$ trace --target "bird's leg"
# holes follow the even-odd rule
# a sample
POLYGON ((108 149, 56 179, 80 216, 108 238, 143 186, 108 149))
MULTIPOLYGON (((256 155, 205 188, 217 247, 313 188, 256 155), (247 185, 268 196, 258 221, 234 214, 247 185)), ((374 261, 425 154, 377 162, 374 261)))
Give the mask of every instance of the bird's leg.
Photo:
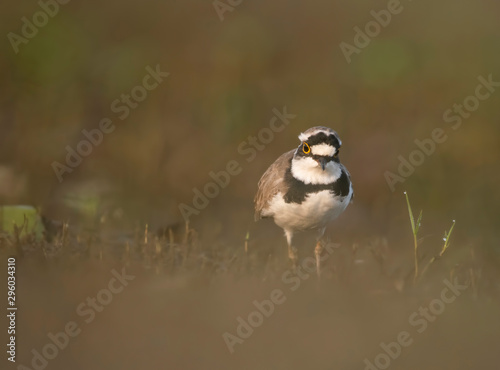
POLYGON ((321 240, 318 240, 315 248, 316 266, 317 275, 318 279, 320 279, 321 271, 321 254, 323 250, 323 248, 321 240))
POLYGON ((315 249, 316 264, 316 268, 318 280, 320 279, 321 271, 321 254, 323 250, 323 247, 322 240, 325 230, 326 229, 321 229, 317 238, 317 241, 315 249))
POLYGON ((297 248, 294 247, 290 245, 288 247, 288 253, 289 257, 292 262, 292 267, 294 271, 297 269, 298 261, 298 253, 297 248))
POLYGON ((292 267, 294 271, 297 269, 298 257, 298 252, 296 248, 292 246, 293 232, 289 231, 290 230, 285 230, 285 234, 287 239, 288 251, 288 256, 292 263, 292 267))

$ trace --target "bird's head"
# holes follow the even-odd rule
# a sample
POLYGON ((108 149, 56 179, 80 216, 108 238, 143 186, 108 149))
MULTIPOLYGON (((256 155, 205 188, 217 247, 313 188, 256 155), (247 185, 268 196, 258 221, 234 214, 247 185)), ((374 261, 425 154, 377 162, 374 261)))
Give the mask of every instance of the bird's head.
POLYGON ((327 127, 321 126, 317 126, 309 129, 299 135, 300 144, 294 154, 292 162, 292 173, 294 177, 307 183, 326 183, 339 174, 340 168, 339 153, 342 143, 337 133, 333 130, 327 127))

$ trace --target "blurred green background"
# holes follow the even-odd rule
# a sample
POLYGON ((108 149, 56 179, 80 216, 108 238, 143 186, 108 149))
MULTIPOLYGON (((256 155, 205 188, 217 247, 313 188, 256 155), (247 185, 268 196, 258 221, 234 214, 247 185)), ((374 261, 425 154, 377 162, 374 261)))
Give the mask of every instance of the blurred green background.
MULTIPOLYGON (((500 82, 500 2, 493 0, 402 0, 400 12, 348 63, 339 44, 353 44, 357 28, 364 29, 374 18, 371 13, 387 9, 388 1, 323 1, 244 0, 219 17, 212 1, 69 1, 15 52, 8 38, 22 34, 23 23, 41 11, 41 4, 33 0, 0 3, 0 184, 0 255, 17 254, 18 362, 29 367, 35 350, 41 350, 52 334, 63 331, 67 322, 76 320, 84 331, 47 366, 52 369, 102 369, 185 368, 222 369, 361 369, 365 358, 373 359, 380 351, 380 343, 393 342, 402 330, 409 330, 409 315, 441 298, 444 278, 471 282, 471 288, 422 334, 415 335, 415 345, 403 351, 390 369, 445 369, 498 368, 500 266, 499 239, 499 123, 500 89, 490 94, 456 131, 442 114, 476 93, 479 75, 500 82), (340 158, 352 174, 356 200, 328 231, 331 242, 342 245, 326 265, 324 280, 309 279, 298 292, 287 294, 287 302, 230 356, 221 334, 235 329, 237 320, 255 309, 251 301, 269 299, 272 290, 284 285, 280 279, 289 265, 282 230, 269 221, 253 222, 253 199, 260 176, 279 155, 299 145, 297 135, 316 124, 335 128, 344 142, 340 158), (197 215, 193 215, 186 230, 178 205, 192 205, 195 188, 201 190, 212 180, 209 173, 223 171, 231 160, 239 163, 242 171, 197 215), (111 267, 138 276, 88 327, 75 310, 88 298, 98 296, 110 283, 111 267), (387 171, 397 174, 401 156, 406 159, 438 127, 449 136, 393 193, 384 178, 387 171), (114 128, 71 173, 64 173, 61 183, 53 170, 53 162, 66 163, 67 147, 75 149, 85 137, 81 130, 96 130, 103 119, 110 119, 114 128), (149 66, 171 74, 123 119, 111 106, 142 83, 149 66), (268 126, 274 114, 284 108, 296 117, 249 161, 237 149, 268 126), (422 280, 413 284, 413 242, 404 191, 408 192, 415 215, 423 208, 418 251, 422 280), (7 236, 25 216, 40 236, 42 222, 50 233, 64 232, 46 242, 7 236), (423 273, 428 261, 441 250, 443 233, 457 219, 447 254, 423 273), (153 233, 173 229, 158 241, 153 233)), ((297 241, 302 256, 312 256, 313 242, 306 235, 297 241)), ((7 284, 0 284, 0 296, 6 297, 7 284)))
POLYGON ((480 75, 500 82, 500 3, 493 1, 402 1, 403 10, 358 54, 348 64, 339 46, 342 41, 353 45, 356 25, 363 29, 373 18, 369 11, 387 9, 387 1, 245 1, 219 17, 211 1, 185 1, 85 1, 60 5, 58 13, 15 53, 8 38, 9 31, 21 35, 22 17, 30 19, 41 7, 34 1, 1 4, 1 34, 5 35, 0 58, 0 202, 5 205, 24 204, 38 207, 51 219, 79 223, 90 213, 93 218, 118 217, 123 224, 143 221, 158 227, 183 223, 178 207, 181 202, 191 205, 194 187, 200 189, 210 180, 209 172, 223 170, 229 160, 237 160, 243 169, 199 215, 192 218, 192 226, 216 238, 226 235, 243 237, 252 224, 252 199, 260 176, 278 155, 298 145, 297 135, 311 126, 326 125, 338 131, 344 143, 341 160, 352 173, 357 200, 340 222, 345 233, 359 237, 372 235, 395 236, 409 233, 403 190, 409 191, 415 209, 424 209, 425 234, 440 233, 457 218, 457 232, 463 244, 475 244, 493 252, 498 242, 499 134, 498 113, 500 90, 494 93, 455 131, 443 119, 443 113, 474 93, 480 75), (413 140, 429 138, 434 128, 443 128, 450 137, 393 193, 383 177, 386 171, 397 173, 400 154, 406 159, 416 147, 413 140), (102 118, 110 118, 117 127, 59 184, 51 163, 65 161, 66 145, 74 148, 84 138, 81 131, 95 129, 102 118), (171 74, 123 121, 111 109, 111 102, 141 83, 147 66, 157 66, 171 74), (298 117, 249 163, 238 152, 239 144, 269 125, 273 108, 285 107, 298 117))

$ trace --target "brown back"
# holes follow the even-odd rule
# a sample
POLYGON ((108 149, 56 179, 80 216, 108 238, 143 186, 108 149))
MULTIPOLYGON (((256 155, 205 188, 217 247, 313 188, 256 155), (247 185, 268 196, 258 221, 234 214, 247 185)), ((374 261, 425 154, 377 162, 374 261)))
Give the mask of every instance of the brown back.
POLYGON ((279 192, 286 193, 287 188, 284 180, 285 173, 291 162, 295 149, 292 150, 281 155, 266 171, 261 178, 258 184, 258 190, 254 200, 255 208, 255 219, 256 221, 262 218, 262 211, 267 207, 270 200, 279 192))

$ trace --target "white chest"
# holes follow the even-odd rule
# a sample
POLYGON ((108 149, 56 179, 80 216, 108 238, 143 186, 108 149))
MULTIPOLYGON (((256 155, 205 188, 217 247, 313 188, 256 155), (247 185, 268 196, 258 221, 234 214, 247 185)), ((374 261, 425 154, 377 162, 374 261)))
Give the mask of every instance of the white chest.
POLYGON ((284 229, 297 230, 304 230, 324 227, 330 222, 337 218, 346 208, 350 200, 351 191, 349 195, 345 197, 335 196, 330 190, 324 190, 316 193, 310 193, 302 203, 286 203, 281 193, 276 194, 269 204, 269 208, 266 211, 266 215, 273 216, 276 224, 284 229))

